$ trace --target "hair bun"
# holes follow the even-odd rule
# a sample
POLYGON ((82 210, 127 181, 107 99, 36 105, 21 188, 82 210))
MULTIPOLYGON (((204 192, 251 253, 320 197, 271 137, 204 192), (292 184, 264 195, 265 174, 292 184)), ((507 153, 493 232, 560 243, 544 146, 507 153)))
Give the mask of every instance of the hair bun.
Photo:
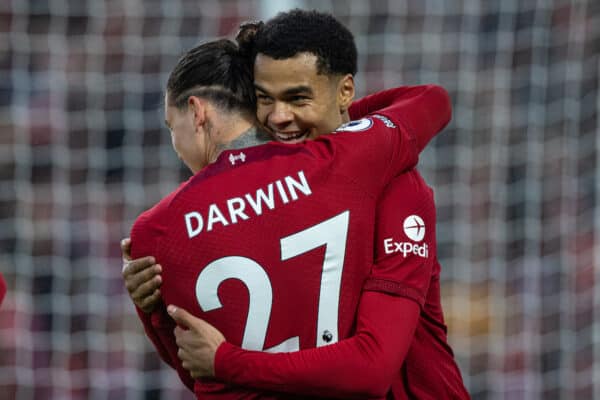
POLYGON ((254 51, 254 45, 256 41, 256 37, 258 33, 262 28, 264 26, 264 22, 260 21, 248 21, 241 24, 238 32, 236 35, 235 39, 238 45, 240 53, 243 55, 248 56, 252 55, 254 51))

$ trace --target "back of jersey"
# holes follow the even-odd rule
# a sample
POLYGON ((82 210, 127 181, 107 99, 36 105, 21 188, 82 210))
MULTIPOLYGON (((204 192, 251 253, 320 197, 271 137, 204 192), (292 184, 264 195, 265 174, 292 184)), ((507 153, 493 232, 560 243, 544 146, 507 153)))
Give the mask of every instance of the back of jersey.
MULTIPOLYGON (((169 201, 166 228, 157 245, 156 259, 164 267, 162 292, 165 303, 180 306, 215 325, 231 343, 253 350, 290 351, 329 344, 350 334, 362 286, 373 262, 373 230, 377 197, 394 169, 390 161, 392 156, 410 163, 411 155, 398 156, 400 139, 370 132, 365 136, 354 133, 345 133, 304 145, 292 146, 273 143, 242 150, 224 152, 215 163, 197 175, 169 201), (388 149, 378 149, 381 145, 388 144, 392 141, 388 149)), ((363 128, 370 128, 375 121, 365 120, 363 128)))
POLYGON ((369 272, 373 253, 373 234, 374 206, 377 194, 349 179, 349 175, 334 173, 333 158, 321 159, 301 148, 296 148, 296 154, 286 154, 291 148, 270 145, 270 155, 261 154, 261 148, 224 154, 219 162, 193 180, 172 202, 170 208, 171 225, 159 245, 161 252, 157 259, 164 266, 162 293, 166 303, 178 305, 214 324, 231 343, 253 350, 289 351, 332 343, 349 334, 363 280, 369 272), (235 157, 245 157, 239 168, 225 168, 210 176, 212 171, 231 164, 235 157))
MULTIPOLYGON (((376 200, 391 177, 416 165, 418 151, 426 141, 417 141, 416 136, 432 137, 448 122, 449 104, 445 91, 430 87, 400 89, 386 92, 384 97, 393 97, 398 106, 344 125, 338 130, 343 132, 299 145, 271 144, 222 153, 218 160, 137 219, 131 233, 133 258, 154 255, 163 268, 162 296, 165 303, 182 307, 216 326, 231 343, 247 349, 274 351, 289 351, 330 344, 351 334, 360 293, 374 259, 373 238, 376 200), (448 107, 434 107, 441 124, 421 127, 421 114, 406 109, 420 110, 430 91, 448 107)), ((203 398, 266 398, 265 394, 196 382, 196 391, 203 398)), ((177 363, 176 346, 170 336, 152 339, 167 362, 177 363), (163 355, 165 344, 171 355, 163 355)), ((362 103, 365 113, 388 103, 377 96, 362 103)), ((149 320, 143 316, 144 325, 148 328, 149 320)))

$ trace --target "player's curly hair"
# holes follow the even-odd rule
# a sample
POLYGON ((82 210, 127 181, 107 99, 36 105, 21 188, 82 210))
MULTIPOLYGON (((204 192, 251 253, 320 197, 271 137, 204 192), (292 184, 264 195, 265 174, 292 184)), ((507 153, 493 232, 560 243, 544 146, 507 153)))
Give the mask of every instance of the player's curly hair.
POLYGON ((317 56, 317 71, 321 74, 350 74, 355 75, 357 70, 357 51, 353 35, 350 31, 330 14, 320 12, 313 10, 294 9, 287 12, 280 13, 264 24, 260 23, 251 23, 241 26, 237 39, 241 47, 252 50, 251 58, 260 53, 275 59, 284 59, 294 57, 297 53, 308 52, 317 56))
POLYGON ((226 111, 240 111, 254 115, 256 106, 254 86, 253 85, 252 60, 240 49, 236 43, 226 39, 221 39, 198 45, 185 53, 179 60, 177 64, 170 74, 167 83, 168 104, 181 108, 186 107, 187 99, 193 95, 206 98, 226 111))

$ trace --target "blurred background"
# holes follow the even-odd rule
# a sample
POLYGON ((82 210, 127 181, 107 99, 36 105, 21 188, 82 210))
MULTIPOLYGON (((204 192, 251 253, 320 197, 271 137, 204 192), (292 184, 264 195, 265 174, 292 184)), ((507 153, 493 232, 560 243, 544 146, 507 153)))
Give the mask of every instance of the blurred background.
POLYGON ((449 89, 454 105, 453 121, 422 155, 420 169, 437 194, 439 257, 442 264, 443 303, 449 327, 449 339, 473 399, 600 399, 600 147, 599 96, 600 2, 595 0, 502 0, 315 1, 67 0, 7 0, 0 2, 0 268, 10 288, 0 312, 0 399, 190 399, 174 373, 161 363, 144 334, 122 282, 119 240, 127 234, 136 216, 176 187, 187 175, 172 149, 168 131, 163 127, 162 92, 167 75, 181 53, 201 41, 233 34, 242 20, 270 18, 278 11, 298 6, 332 12, 355 33, 359 54, 358 95, 402 84, 437 83, 449 89))

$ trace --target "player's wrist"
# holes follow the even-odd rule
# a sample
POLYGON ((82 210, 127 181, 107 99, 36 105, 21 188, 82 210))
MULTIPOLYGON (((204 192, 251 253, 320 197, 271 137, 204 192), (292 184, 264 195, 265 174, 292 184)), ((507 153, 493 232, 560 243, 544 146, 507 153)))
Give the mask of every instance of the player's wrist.
POLYGON ((227 368, 233 358, 231 356, 232 353, 239 349, 239 348, 224 340, 217 348, 215 352, 213 363, 213 369, 214 377, 219 379, 226 380, 229 376, 229 369, 227 368))

